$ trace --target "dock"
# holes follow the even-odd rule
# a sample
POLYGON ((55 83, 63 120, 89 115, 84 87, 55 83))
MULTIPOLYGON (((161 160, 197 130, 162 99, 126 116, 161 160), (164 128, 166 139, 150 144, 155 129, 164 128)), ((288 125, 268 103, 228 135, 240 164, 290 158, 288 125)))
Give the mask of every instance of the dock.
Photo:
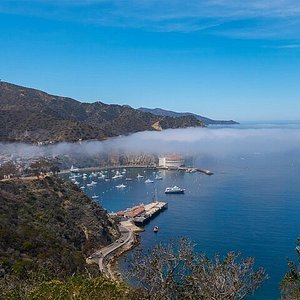
POLYGON ((142 204, 135 206, 131 208, 127 208, 126 210, 117 212, 109 215, 113 216, 117 216, 120 217, 122 221, 129 220, 133 222, 135 224, 139 226, 143 225, 149 221, 157 215, 168 207, 168 203, 166 202, 155 201, 147 204, 142 204))
POLYGON ((166 170, 177 171, 185 171, 187 173, 193 173, 197 172, 202 173, 209 176, 213 175, 214 173, 209 170, 195 167, 158 167, 158 169, 166 170))
POLYGON ((161 202, 157 201, 152 203, 151 203, 144 206, 145 210, 145 212, 140 215, 133 218, 133 222, 137 225, 143 225, 149 221, 162 211, 166 209, 168 207, 168 203, 166 202, 161 202))

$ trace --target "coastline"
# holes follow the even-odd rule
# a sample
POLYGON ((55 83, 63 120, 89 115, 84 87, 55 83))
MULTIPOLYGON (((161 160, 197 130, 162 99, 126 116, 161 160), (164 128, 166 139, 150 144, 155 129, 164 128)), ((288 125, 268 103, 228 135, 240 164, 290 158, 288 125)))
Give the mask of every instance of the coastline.
POLYGON ((140 243, 140 238, 139 233, 144 231, 144 228, 141 228, 135 225, 135 224, 128 220, 129 221, 124 221, 119 223, 124 227, 125 227, 132 232, 133 238, 133 239, 132 243, 124 245, 114 254, 108 262, 107 264, 107 268, 108 272, 111 276, 109 277, 117 281, 123 282, 124 281, 124 275, 120 272, 119 265, 119 260, 123 255, 137 247, 140 243))
POLYGON ((119 258, 129 251, 136 247, 139 243, 138 233, 143 231, 144 229, 138 227, 130 221, 119 222, 119 229, 121 234, 119 238, 114 242, 98 250, 91 255, 86 261, 89 264, 93 263, 98 264, 100 273, 107 277, 120 282, 125 281, 119 269, 118 262, 119 258))

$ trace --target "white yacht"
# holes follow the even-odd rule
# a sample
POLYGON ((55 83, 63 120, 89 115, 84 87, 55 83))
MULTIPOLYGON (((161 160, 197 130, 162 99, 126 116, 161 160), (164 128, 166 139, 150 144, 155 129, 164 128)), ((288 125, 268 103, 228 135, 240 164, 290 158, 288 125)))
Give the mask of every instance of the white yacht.
POLYGON ((126 185, 122 184, 115 186, 117 189, 122 189, 128 187, 126 185))
POLYGON ((165 189, 165 193, 168 194, 184 194, 185 190, 186 189, 182 189, 177 186, 173 186, 175 187, 168 187, 165 189))
POLYGON ((148 179, 144 181, 146 182, 144 183, 153 183, 154 181, 150 179, 148 179))
POLYGON ((77 168, 72 165, 70 169, 70 172, 75 173, 79 172, 79 168, 77 168))

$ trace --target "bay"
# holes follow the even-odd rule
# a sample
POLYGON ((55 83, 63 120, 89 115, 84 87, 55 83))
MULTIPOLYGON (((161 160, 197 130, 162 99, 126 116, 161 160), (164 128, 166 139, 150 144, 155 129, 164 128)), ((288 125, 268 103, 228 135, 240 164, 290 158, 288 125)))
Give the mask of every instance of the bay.
MULTIPOLYGON (((140 203, 147 203, 151 201, 156 189, 159 200, 167 201, 169 205, 167 210, 160 214, 145 226, 145 230, 141 235, 141 247, 145 250, 150 249, 158 243, 181 237, 189 237, 196 245, 196 250, 212 256, 216 253, 224 255, 229 251, 237 251, 242 253, 242 257, 253 256, 257 267, 264 267, 268 274, 269 278, 251 299, 279 299, 279 284, 287 269, 287 258, 296 260, 295 249, 295 242, 300 232, 300 224, 299 220, 300 210, 300 186, 299 182, 300 174, 300 158, 299 151, 288 150, 282 153, 247 153, 243 155, 236 153, 219 158, 214 156, 201 155, 201 151, 194 158, 194 165, 198 167, 204 167, 214 172, 213 177, 198 173, 188 174, 184 172, 162 170, 160 174, 163 180, 148 184, 144 183, 147 178, 153 179, 155 175, 152 170, 132 169, 127 169, 126 177, 131 177, 134 181, 126 181, 122 179, 107 181, 99 179, 97 185, 91 188, 86 188, 85 192, 90 196, 95 194, 99 196, 98 202, 109 212, 122 210, 140 203), (185 188, 187 192, 183 195, 165 195, 164 191, 166 187, 175 185, 185 188), (124 189, 118 189, 114 186, 123 183, 128 186, 124 189), (152 233, 155 225, 159 226, 158 234, 152 233), (139 172, 145 177, 139 181, 136 177, 139 172)), ((126 257, 119 262, 122 268, 128 267, 126 257)), ((114 173, 110 169, 107 176, 111 178, 114 173)))

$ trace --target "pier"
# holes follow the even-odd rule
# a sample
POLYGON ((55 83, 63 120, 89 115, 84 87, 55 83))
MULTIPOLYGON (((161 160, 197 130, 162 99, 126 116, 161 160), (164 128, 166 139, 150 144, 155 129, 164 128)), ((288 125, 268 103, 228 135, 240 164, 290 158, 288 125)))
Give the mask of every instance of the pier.
POLYGON ((126 210, 117 212, 118 213, 110 214, 112 216, 117 216, 122 218, 122 220, 130 220, 134 223, 139 226, 143 225, 149 221, 162 211, 166 209, 168 206, 168 202, 163 202, 155 201, 148 204, 141 204, 137 206, 135 206, 131 208, 127 208, 126 210))
POLYGON ((188 173, 193 173, 197 172, 202 173, 209 176, 213 175, 214 173, 209 170, 195 167, 157 167, 157 169, 165 170, 176 171, 184 171, 188 173))
POLYGON ((168 203, 166 202, 160 202, 156 201, 156 202, 151 203, 144 206, 145 212, 133 218, 133 222, 137 225, 143 225, 149 221, 162 211, 166 209, 168 207, 168 203))

